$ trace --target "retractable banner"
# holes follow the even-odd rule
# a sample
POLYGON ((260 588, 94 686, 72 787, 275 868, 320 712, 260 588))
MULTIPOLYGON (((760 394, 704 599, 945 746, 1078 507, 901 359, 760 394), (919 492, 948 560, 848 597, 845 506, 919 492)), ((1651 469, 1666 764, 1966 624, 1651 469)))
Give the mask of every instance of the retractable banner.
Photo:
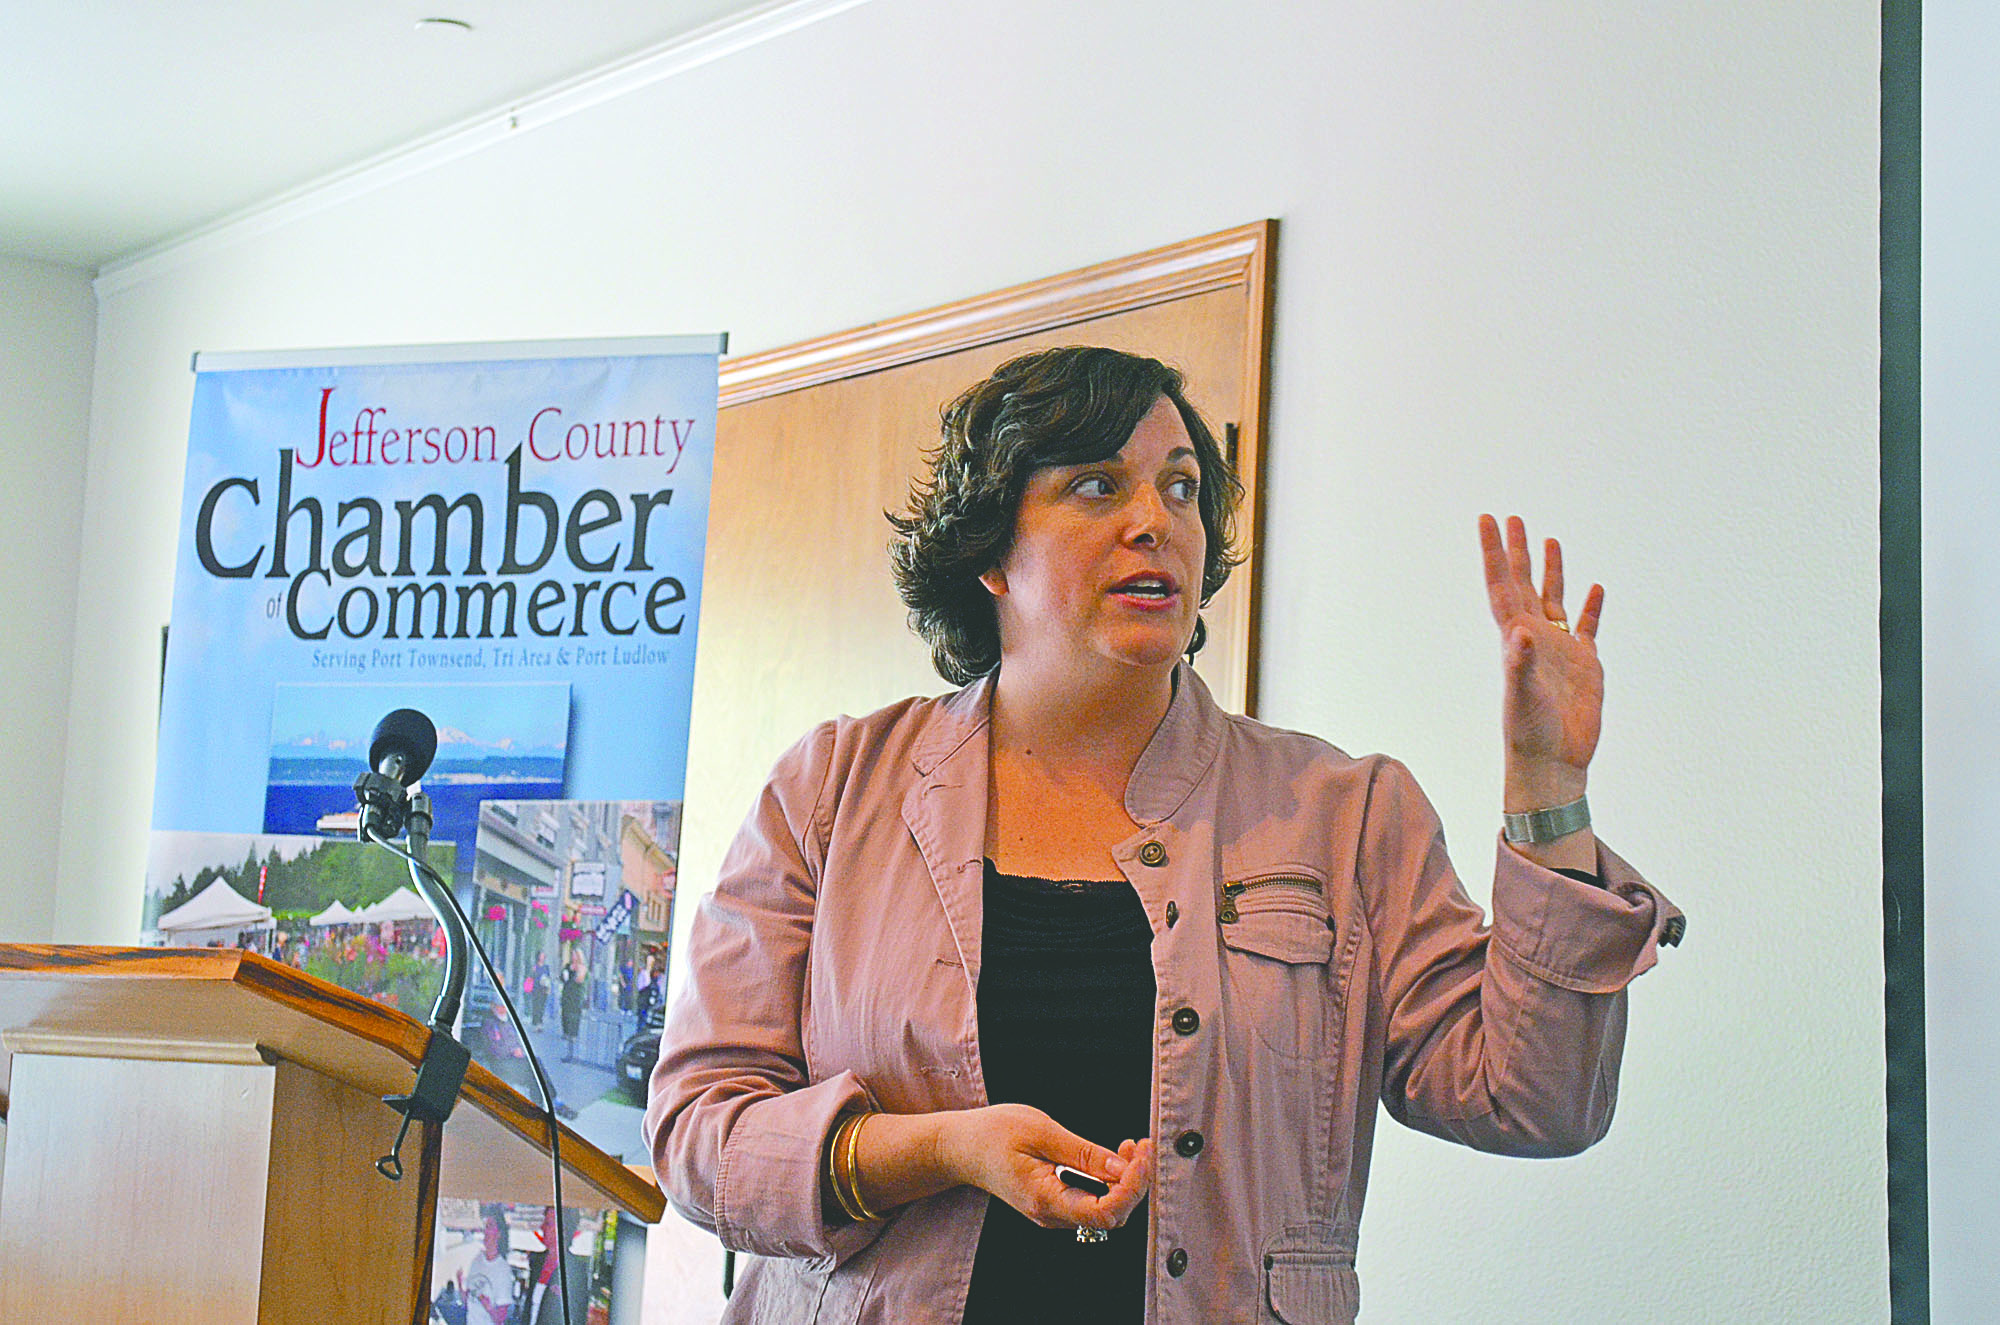
MULTIPOLYGON (((648 1014, 660 1005, 672 909, 716 419, 719 336, 198 357, 162 703, 144 928, 161 943, 252 947, 425 1018, 437 983, 436 934, 393 856, 355 843, 354 792, 375 723, 392 709, 418 708, 436 723, 440 747, 423 785, 436 806, 432 861, 447 873, 516 999, 569 1107, 618 1105, 618 1115, 585 1133, 611 1153, 638 1158, 636 1090, 643 1089, 648 1014)), ((471 990, 462 1034, 490 1067, 533 1094, 491 989, 471 990)))

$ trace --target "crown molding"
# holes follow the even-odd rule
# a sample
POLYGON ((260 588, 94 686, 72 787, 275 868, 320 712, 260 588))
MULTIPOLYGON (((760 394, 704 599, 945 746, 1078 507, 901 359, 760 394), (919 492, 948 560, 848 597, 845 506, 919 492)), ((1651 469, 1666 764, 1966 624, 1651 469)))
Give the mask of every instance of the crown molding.
POLYGON ((473 117, 109 263, 99 269, 92 286, 100 299, 219 251, 504 142, 522 133, 560 120, 866 4, 870 0, 776 0, 759 8, 707 25, 504 106, 473 117))

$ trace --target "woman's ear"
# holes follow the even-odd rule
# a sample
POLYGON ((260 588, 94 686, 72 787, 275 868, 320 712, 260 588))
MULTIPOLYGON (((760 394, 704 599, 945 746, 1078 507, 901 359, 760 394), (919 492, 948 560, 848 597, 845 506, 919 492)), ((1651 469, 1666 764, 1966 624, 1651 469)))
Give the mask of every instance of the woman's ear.
POLYGON ((1007 591, 1007 587, 1004 571, 997 565, 978 575, 979 581, 994 598, 1004 596, 1007 591))

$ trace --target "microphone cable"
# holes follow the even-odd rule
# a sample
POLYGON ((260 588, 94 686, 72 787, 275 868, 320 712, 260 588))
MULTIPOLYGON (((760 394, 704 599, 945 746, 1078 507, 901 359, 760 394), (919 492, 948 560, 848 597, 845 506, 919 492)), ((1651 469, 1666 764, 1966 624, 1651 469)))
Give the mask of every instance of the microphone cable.
POLYGON ((565 1231, 560 1152, 560 1122, 555 1112, 554 1097, 546 1073, 517 1011, 484 946, 473 929, 452 888, 433 867, 364 824, 361 831, 365 840, 376 844, 406 862, 421 893, 425 891, 417 872, 421 871, 447 901, 502 1004, 522 1046, 540 1094, 543 1113, 548 1121, 557 1246, 546 1249, 556 1257, 562 1318, 566 1324, 576 1318, 571 1314, 567 1267, 567 1235, 565 1231))

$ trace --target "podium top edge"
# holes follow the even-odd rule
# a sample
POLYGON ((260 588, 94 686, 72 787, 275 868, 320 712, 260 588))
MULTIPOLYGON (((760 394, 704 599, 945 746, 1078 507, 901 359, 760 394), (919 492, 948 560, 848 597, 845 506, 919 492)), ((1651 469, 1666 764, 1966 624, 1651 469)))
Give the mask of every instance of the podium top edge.
POLYGON ((234 948, 129 947, 107 945, 0 943, 0 979, 24 976, 119 976, 137 974, 202 979, 231 978, 245 960, 277 965, 257 954, 234 948))

